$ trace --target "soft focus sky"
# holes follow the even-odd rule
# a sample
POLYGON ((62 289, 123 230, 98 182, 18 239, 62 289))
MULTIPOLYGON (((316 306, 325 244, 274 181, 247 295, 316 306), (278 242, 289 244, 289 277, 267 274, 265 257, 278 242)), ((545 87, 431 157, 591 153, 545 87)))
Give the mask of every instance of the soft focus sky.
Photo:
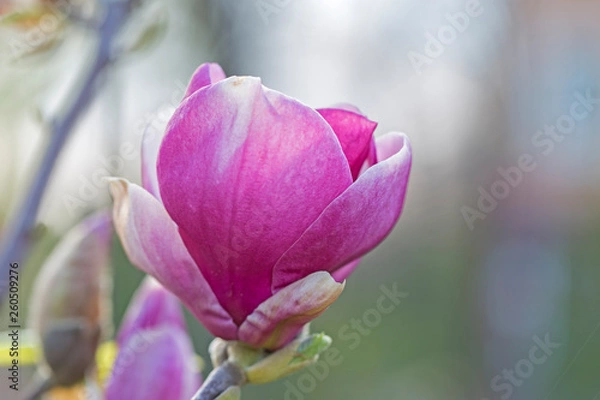
MULTIPOLYGON (((600 393, 600 109, 600 2, 589 0, 499 1, 338 0, 158 1, 126 31, 132 36, 140 23, 160 20, 165 26, 162 38, 148 49, 121 58, 103 78, 95 102, 77 126, 62 155, 42 205, 40 221, 44 226, 26 274, 29 283, 50 247, 65 230, 94 209, 111 203, 105 184, 92 180, 103 167, 139 183, 139 154, 109 165, 125 142, 138 149, 142 130, 149 122, 162 127, 180 98, 191 74, 200 63, 214 60, 230 75, 259 75, 265 85, 316 107, 351 102, 379 124, 377 134, 395 130, 407 133, 413 145, 414 161, 405 211, 395 230, 378 249, 366 257, 337 302, 312 326, 331 335, 344 360, 325 371, 307 371, 268 385, 245 388, 244 399, 561 400, 600 400, 600 393), (385 315, 366 333, 352 328, 352 321, 370 314, 383 290, 395 285, 407 295, 391 314, 385 315)), ((49 52, 12 60, 10 46, 2 46, 0 74, 0 223, 6 228, 49 137, 39 120, 55 111, 94 41, 82 28, 72 27, 60 32, 59 45, 49 52)), ((115 239, 115 323, 117 327, 132 292, 143 275, 129 264, 115 239)), ((205 357, 210 337, 191 316, 188 321, 199 353, 205 357)))

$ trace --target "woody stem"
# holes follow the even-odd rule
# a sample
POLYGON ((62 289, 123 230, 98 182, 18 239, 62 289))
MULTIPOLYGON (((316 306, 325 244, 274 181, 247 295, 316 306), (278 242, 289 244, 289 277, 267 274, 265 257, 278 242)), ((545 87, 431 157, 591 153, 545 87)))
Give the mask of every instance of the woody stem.
POLYGON ((246 377, 241 367, 236 362, 227 361, 214 369, 208 376, 203 384, 196 394, 193 396, 192 400, 213 400, 215 399, 229 388, 235 386, 240 386, 246 383, 246 377))
POLYGON ((52 138, 42 159, 37 173, 24 200, 22 205, 10 227, 4 236, 0 248, 0 304, 8 285, 8 268, 11 263, 23 263, 23 259, 28 247, 28 235, 34 226, 41 200, 58 157, 72 129, 93 99, 98 78, 103 70, 112 60, 114 48, 114 40, 121 27, 125 24, 131 7, 131 0, 102 0, 105 7, 103 21, 97 28, 99 40, 94 54, 89 57, 94 60, 83 74, 82 82, 73 89, 73 93, 68 99, 65 113, 52 119, 50 125, 52 138))

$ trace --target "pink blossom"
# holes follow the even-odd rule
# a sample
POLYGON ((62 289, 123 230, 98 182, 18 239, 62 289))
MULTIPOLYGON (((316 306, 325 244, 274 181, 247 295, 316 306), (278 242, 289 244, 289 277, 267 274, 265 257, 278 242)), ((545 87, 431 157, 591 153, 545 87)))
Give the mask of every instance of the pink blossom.
POLYGON ((347 105, 315 110, 290 97, 264 87, 258 77, 226 77, 218 64, 202 64, 195 73, 184 98, 168 124, 164 137, 145 138, 143 149, 143 188, 121 179, 112 181, 115 225, 131 261, 141 269, 154 277, 182 300, 211 333, 226 340, 240 340, 253 346, 274 349, 282 346, 294 337, 302 326, 322 313, 341 293, 344 281, 359 263, 360 257, 374 248, 390 233, 402 212, 411 164, 410 143, 405 135, 394 132, 375 138, 373 134, 377 124, 364 116, 355 107, 347 105))
POLYGON ((105 391, 107 400, 120 399, 139 400, 160 400, 164 399, 187 400, 192 396, 201 382, 194 350, 190 339, 186 331, 182 311, 176 297, 170 293, 151 277, 147 277, 137 292, 126 313, 117 338, 119 349, 111 374, 107 382, 105 391))

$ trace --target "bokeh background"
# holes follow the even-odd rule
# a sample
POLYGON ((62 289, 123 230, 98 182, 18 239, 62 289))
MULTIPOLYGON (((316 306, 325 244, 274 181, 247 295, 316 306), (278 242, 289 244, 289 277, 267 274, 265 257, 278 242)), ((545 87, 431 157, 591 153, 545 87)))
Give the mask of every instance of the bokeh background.
MULTIPOLYGON (((405 212, 395 230, 377 250, 366 256, 338 301, 312 326, 331 335, 344 360, 322 377, 306 371, 269 385, 245 387, 243 399, 562 400, 600 400, 600 103, 592 99, 600 98, 600 2, 591 0, 470 0, 375 0, 156 1, 125 29, 132 37, 141 24, 154 24, 159 37, 142 50, 124 55, 104 74, 94 102, 75 129, 62 154, 43 201, 21 285, 22 298, 33 296, 30 285, 43 259, 67 229, 93 210, 111 204, 106 186, 92 182, 92 175, 127 142, 138 148, 144 126, 165 124, 192 72, 201 62, 218 61, 229 75, 259 75, 265 85, 318 108, 345 101, 356 105, 378 124, 378 135, 394 129, 408 133, 413 145, 414 161, 405 212), (357 342, 344 337, 342 330, 375 306, 383 285, 395 285, 408 296, 357 342), (538 365, 527 361, 539 338, 557 344, 538 365), (515 171, 524 155, 529 167, 513 176, 512 184, 498 171, 515 171), (585 114, 569 127, 573 107, 585 114), (479 200, 494 192, 500 199, 479 200), (469 17, 457 22, 457 12, 469 17), (515 370, 512 380, 503 374, 515 370)), ((62 26, 48 35, 46 48, 15 59, 9 39, 15 32, 2 25, 2 62, 0 68, 0 223, 4 232, 18 207, 49 137, 42 120, 56 111, 94 43, 94 36, 80 26, 62 26)), ((131 266, 115 238, 113 254, 114 294, 113 322, 117 328, 132 293, 143 274, 131 266)), ((140 182, 139 159, 137 155, 108 167, 112 173, 140 182)), ((211 336, 188 314, 188 322, 198 354, 205 356, 211 336)), ((18 2, 2 2, 4 11, 18 2)), ((0 394, 10 396, 3 382, 0 394)), ((5 307, 0 318, 5 328, 5 307)))

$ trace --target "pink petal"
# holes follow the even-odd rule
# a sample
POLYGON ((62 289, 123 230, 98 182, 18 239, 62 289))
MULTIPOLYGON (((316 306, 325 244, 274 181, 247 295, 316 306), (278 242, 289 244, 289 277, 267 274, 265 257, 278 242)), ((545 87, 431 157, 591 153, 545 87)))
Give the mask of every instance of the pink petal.
POLYGON ((328 272, 316 272, 284 288, 263 303, 251 314, 247 318, 240 327, 239 334, 240 340, 257 348, 276 349, 284 345, 295 337, 305 324, 322 314, 339 296, 344 288, 344 284, 337 283, 328 272))
POLYGON ((342 282, 346 280, 353 272, 358 266, 363 259, 359 258, 339 268, 331 273, 334 279, 338 282, 342 282))
POLYGON ((182 103, 171 120, 159 155, 158 174, 161 193, 166 209, 178 225, 185 244, 223 306, 239 325, 261 303, 271 296, 272 267, 282 254, 336 197, 352 183, 350 171, 339 143, 331 129, 315 111, 286 96, 263 87, 259 79, 250 77, 232 77, 197 92, 182 103))
POLYGON ((403 134, 391 133, 377 139, 378 158, 382 161, 365 171, 345 192, 332 202, 319 217, 281 258, 275 266, 273 286, 275 290, 284 287, 314 271, 321 270, 332 271, 361 256, 375 247, 389 234, 400 215, 403 207, 411 164, 411 151, 409 141, 403 134))
POLYGON ((226 78, 226 75, 218 63, 203 63, 197 68, 192 77, 189 84, 185 94, 183 99, 185 99, 198 90, 204 87, 222 80, 226 78))
POLYGON ((142 270, 155 278, 166 288, 177 296, 212 334, 227 340, 236 339, 237 328, 225 310, 221 307, 212 291, 186 249, 178 233, 177 228, 159 201, 142 188, 123 179, 112 179, 111 190, 114 200, 113 218, 116 230, 131 262, 142 270))
MULTIPOLYGON (((164 136, 164 128, 157 127, 150 123, 144 132, 142 143, 142 181, 143 187, 160 200, 160 195, 158 185, 156 166, 160 145, 164 136)), ((197 68, 191 79, 183 99, 188 97, 196 91, 204 87, 217 82, 226 78, 226 76, 221 67, 215 63, 204 63, 197 68)))
POLYGON ((130 303, 120 328, 117 338, 117 342, 121 345, 125 342, 130 335, 136 332, 160 327, 162 325, 167 325, 185 331, 186 327, 183 314, 179 302, 175 296, 167 290, 151 276, 146 276, 130 303))
POLYGON ((175 400, 189 400, 200 385, 200 376, 195 363, 195 354, 190 340, 184 331, 170 327, 164 326, 157 329, 139 332, 128 337, 120 348, 111 373, 106 386, 106 400, 162 400, 166 399, 175 400))
POLYGON ((377 126, 376 122, 371 121, 359 113, 339 108, 327 108, 317 110, 329 124, 333 129, 341 144, 342 148, 350 166, 354 180, 357 178, 362 167, 369 155, 373 138, 373 133, 377 126))

